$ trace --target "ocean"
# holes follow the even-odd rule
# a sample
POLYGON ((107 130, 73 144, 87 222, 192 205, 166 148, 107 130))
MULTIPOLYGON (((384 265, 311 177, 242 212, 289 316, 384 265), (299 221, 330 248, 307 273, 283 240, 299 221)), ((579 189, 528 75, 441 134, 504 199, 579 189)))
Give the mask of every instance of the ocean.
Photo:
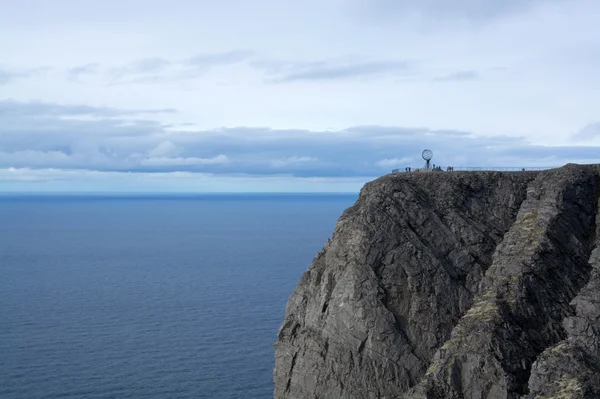
POLYGON ((35 195, 0 195, 0 399, 77 398, 267 398, 273 395, 274 344, 288 298, 303 273, 332 232, 338 216, 357 199, 357 195, 35 195))

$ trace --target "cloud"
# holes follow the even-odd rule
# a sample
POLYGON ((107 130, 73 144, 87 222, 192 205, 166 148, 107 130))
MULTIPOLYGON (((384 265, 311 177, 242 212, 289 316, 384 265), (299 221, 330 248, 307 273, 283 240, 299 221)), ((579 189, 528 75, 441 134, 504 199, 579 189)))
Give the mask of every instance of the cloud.
POLYGON ((67 71, 68 79, 72 81, 78 81, 82 78, 86 76, 93 75, 97 74, 99 69, 99 64, 95 63, 90 63, 72 68, 67 71))
POLYGON ((160 57, 152 57, 135 61, 126 65, 112 68, 108 71, 108 80, 109 84, 113 84, 126 82, 133 83, 138 83, 152 81, 161 79, 161 72, 164 72, 172 63, 160 57))
POLYGON ((366 77, 371 76, 394 75, 401 73, 406 74, 410 67, 410 63, 406 61, 390 60, 380 60, 378 61, 360 61, 341 63, 321 61, 308 64, 289 64, 287 69, 292 69, 291 72, 280 70, 285 69, 285 65, 279 66, 280 74, 271 81, 277 83, 301 81, 318 81, 366 77))
POLYGON ((2 85, 7 84, 16 79, 29 76, 27 74, 10 71, 4 69, 0 69, 0 85, 2 85))
POLYGON ((32 101, 24 102, 12 100, 0 100, 0 115, 7 117, 11 116, 21 118, 31 117, 32 118, 49 118, 88 117, 92 117, 103 118, 129 116, 139 114, 152 114, 175 113, 175 109, 130 109, 132 110, 82 105, 69 105, 36 101, 32 101))
POLYGON ((170 62, 162 58, 158 57, 153 57, 140 60, 134 63, 129 66, 130 71, 137 73, 154 73, 163 70, 171 64, 170 62))
POLYGON ((411 163, 413 159, 409 157, 406 157, 402 158, 389 158, 383 159, 377 162, 376 165, 381 167, 384 168, 394 168, 400 166, 405 166, 411 164, 411 163))
POLYGON ((154 57, 138 60, 126 65, 113 68, 108 72, 108 80, 109 84, 129 83, 161 83, 195 79, 203 75, 212 68, 225 66, 239 63, 248 59, 254 53, 246 50, 234 50, 234 51, 198 54, 190 58, 182 60, 168 60, 161 57, 154 57))
POLYGON ((411 63, 405 60, 353 58, 306 61, 284 61, 257 56, 255 52, 248 50, 232 50, 234 51, 198 54, 187 59, 170 61, 160 57, 155 57, 139 60, 122 66, 111 68, 108 73, 107 80, 109 84, 132 83, 161 83, 195 79, 215 68, 244 63, 268 76, 267 83, 278 83, 302 81, 320 81, 368 77, 375 77, 392 76, 411 72, 411 63))
POLYGON ((569 162, 598 162, 599 147, 569 146, 556 147, 533 145, 521 138, 500 136, 486 137, 467 132, 449 129, 436 130, 424 127, 358 126, 340 130, 319 131, 244 127, 181 131, 144 118, 143 111, 154 112, 158 110, 125 110, 84 106, 2 101, 0 105, 0 168, 71 170, 85 170, 102 172, 155 174, 177 172, 204 173, 216 176, 269 176, 275 174, 298 178, 333 179, 374 177, 394 168, 406 166, 421 167, 420 154, 425 147, 434 151, 433 163, 444 166, 545 167, 559 166, 569 162))
POLYGON ((152 157, 171 157, 179 155, 181 153, 182 149, 177 146, 169 141, 164 141, 159 143, 155 148, 150 151, 149 156, 152 157))
POLYGON ((405 0, 358 0, 362 6, 360 9, 383 18, 392 18, 403 14, 416 13, 422 16, 438 20, 442 16, 444 20, 455 19, 477 21, 488 21, 504 17, 512 14, 527 12, 533 8, 553 3, 567 2, 569 0, 487 0, 483 1, 475 0, 457 0, 450 2, 443 0, 423 0, 419 1, 405 0))
POLYGON ((600 137, 600 122, 589 124, 582 128, 574 135, 573 139, 579 141, 583 141, 600 137))
POLYGON ((255 53, 251 51, 247 50, 236 50, 232 51, 215 53, 205 53, 196 55, 185 61, 186 64, 191 65, 197 68, 204 69, 220 65, 227 65, 241 62, 246 60, 255 53))
POLYGON ((222 154, 220 154, 214 157, 210 158, 187 157, 189 158, 178 157, 174 158, 170 157, 152 157, 140 160, 140 165, 145 166, 172 167, 187 166, 210 165, 217 165, 227 163, 229 162, 229 158, 222 154))
POLYGON ((29 68, 25 69, 17 70, 0 67, 0 85, 5 85, 11 83, 16 80, 21 79, 30 78, 47 72, 51 68, 45 67, 29 68))
MULTIPOLYGON (((235 50, 226 52, 200 54, 186 59, 171 61, 161 57, 152 57, 138 60, 125 65, 110 68, 105 75, 105 80, 109 85, 129 83, 162 83, 191 80, 201 77, 212 69, 243 63, 265 75, 265 83, 318 82, 370 78, 401 77, 415 79, 427 79, 427 66, 414 61, 394 59, 371 59, 364 57, 351 56, 308 61, 280 60, 273 58, 260 57, 254 52, 247 50, 235 50)), ((481 74, 474 70, 460 70, 433 78, 433 81, 445 82, 452 81, 469 81, 481 79, 481 74)), ((70 80, 76 81, 83 77, 99 73, 99 65, 94 62, 85 65, 74 67, 67 71, 70 80)), ((494 71, 500 68, 487 68, 494 71)))
POLYGON ((319 160, 315 157, 303 156, 297 157, 299 156, 293 156, 283 159, 276 159, 271 161, 271 165, 276 168, 285 167, 291 165, 296 165, 305 163, 316 162, 319 160))
POLYGON ((67 154, 65 152, 53 150, 48 151, 26 150, 19 150, 21 151, 8 152, 0 151, 0 164, 5 165, 12 165, 34 167, 43 167, 54 164, 68 164, 73 162, 72 158, 67 154))
POLYGON ((444 82, 459 81, 469 81, 478 80, 482 77, 477 71, 469 70, 465 70, 463 71, 459 71, 435 78, 434 77, 434 81, 444 82))

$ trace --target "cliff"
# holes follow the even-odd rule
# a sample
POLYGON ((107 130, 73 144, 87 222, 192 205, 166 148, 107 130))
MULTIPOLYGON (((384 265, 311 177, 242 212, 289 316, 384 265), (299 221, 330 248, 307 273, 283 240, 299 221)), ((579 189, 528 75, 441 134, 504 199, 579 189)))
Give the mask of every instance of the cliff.
POLYGON ((341 216, 330 239, 307 270, 289 300, 276 345, 275 398, 510 398, 535 397, 600 398, 600 247, 596 248, 600 167, 568 165, 562 168, 543 172, 452 172, 391 174, 364 186, 357 202, 341 216))

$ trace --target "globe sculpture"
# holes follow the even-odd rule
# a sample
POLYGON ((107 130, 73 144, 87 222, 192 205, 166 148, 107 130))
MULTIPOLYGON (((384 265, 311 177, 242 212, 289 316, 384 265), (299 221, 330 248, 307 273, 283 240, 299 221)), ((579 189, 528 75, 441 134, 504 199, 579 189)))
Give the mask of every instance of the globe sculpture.
POLYGON ((431 150, 427 149, 425 149, 422 153, 422 157, 426 162, 425 168, 427 169, 431 169, 430 162, 433 156, 433 152, 431 150))

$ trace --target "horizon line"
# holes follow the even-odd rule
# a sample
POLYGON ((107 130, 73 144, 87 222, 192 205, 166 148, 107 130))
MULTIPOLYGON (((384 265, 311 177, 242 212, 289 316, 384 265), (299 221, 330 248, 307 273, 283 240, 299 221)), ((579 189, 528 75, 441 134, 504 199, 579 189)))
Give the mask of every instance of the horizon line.
POLYGON ((340 191, 324 192, 314 191, 289 191, 273 192, 269 191, 259 192, 252 191, 246 192, 205 192, 183 191, 172 192, 164 191, 19 191, 0 191, 0 196, 7 195, 348 195, 359 194, 359 191, 340 191))

